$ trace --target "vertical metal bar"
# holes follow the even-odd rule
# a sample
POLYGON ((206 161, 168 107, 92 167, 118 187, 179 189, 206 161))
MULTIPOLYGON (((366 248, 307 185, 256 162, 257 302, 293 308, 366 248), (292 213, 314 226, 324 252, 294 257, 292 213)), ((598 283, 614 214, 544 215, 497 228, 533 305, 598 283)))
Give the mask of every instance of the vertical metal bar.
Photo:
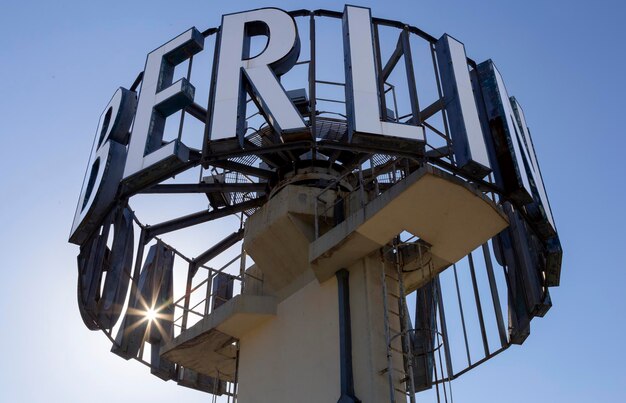
POLYGON ((338 291, 339 321, 340 368, 340 374, 341 394, 338 402, 359 402, 360 400, 355 396, 354 389, 354 383, 352 359, 352 344, 351 323, 350 310, 349 287, 349 272, 345 269, 340 269, 335 273, 337 281, 338 291))
POLYGON ((460 292, 457 273, 456 266, 457 265, 453 264, 453 270, 458 302, 459 306, 462 325, 463 332, 466 351, 467 358, 468 362, 468 366, 472 366, 471 360, 467 334, 463 308, 460 292))
POLYGON ((448 153, 453 163, 455 162, 454 158, 454 154, 451 146, 451 142, 445 109, 443 94, 438 70, 435 50, 435 46, 431 43, 430 47, 431 49, 431 54, 433 65, 434 72, 436 80, 438 93, 440 104, 445 135, 448 149, 448 153))
MULTIPOLYGON (((442 379, 444 378, 443 375, 443 365, 441 355, 441 349, 439 349, 437 353, 439 360, 440 367, 442 368, 442 379)), ((442 386, 444 397, 444 399, 447 403, 447 393, 445 385, 445 382, 442 382, 442 386)), ((437 344, 439 344, 439 334, 437 334, 437 344)), ((447 374, 448 379, 450 378, 450 374, 447 374)), ((434 355, 433 357, 433 361, 435 359, 434 355)))
POLYGON ((213 274, 213 270, 209 268, 208 272, 207 279, 206 287, 207 286, 205 303, 204 314, 206 316, 209 314, 211 302, 212 288, 213 274))
POLYGON ((240 294, 243 294, 245 285, 245 281, 246 261, 247 254, 245 250, 244 251, 243 242, 242 244, 240 256, 240 271, 239 269, 240 275, 240 294))
POLYGON ((489 348, 486 333, 483 314, 482 309, 476 278, 473 259, 471 252, 468 256, 469 263, 475 299, 479 321, 485 356, 489 356, 489 348))
POLYGON ((373 23, 373 36, 375 56, 376 75, 378 82, 378 88, 380 104, 380 115, 382 120, 387 120, 386 104, 386 100, 384 86, 384 79, 382 75, 382 65, 380 45, 379 37, 378 24, 373 23))
POLYGON ((184 302, 184 307, 181 328, 181 333, 187 329, 188 315, 190 303, 190 297, 192 285, 193 275, 195 271, 195 265, 193 261, 189 263, 186 284, 186 292, 184 302))
POLYGON ((379 186, 376 173, 375 166, 375 162, 373 158, 371 157, 370 156, 370 161, 371 175, 373 179, 375 190, 375 196, 376 198, 379 194, 379 186))
POLYGON ((485 261, 487 274, 489 282, 492 298, 493 305, 496 317, 499 334, 502 348, 503 347, 508 344, 502 313, 497 286, 495 279, 491 257, 487 243, 483 243, 482 248, 485 261))
MULTIPOLYGON (((185 109, 181 110, 181 114, 178 133, 177 140, 179 143, 181 141, 183 128, 184 127, 185 109)), ((188 61, 189 59, 188 66, 187 77, 186 77, 188 81, 190 80, 192 68, 193 59, 193 55, 190 55, 188 61)))
POLYGON ((319 195, 315 197, 314 204, 314 211, 315 209, 314 218, 314 225, 315 235, 315 239, 318 239, 319 235, 319 215, 318 210, 319 206, 318 199, 319 195))
POLYGON ((395 116, 394 119, 397 123, 398 121, 399 113, 397 103, 396 93, 395 90, 395 86, 391 85, 390 84, 393 99, 394 107, 394 112, 395 116))
POLYGON ((405 63, 405 67, 407 78, 407 82, 412 113, 412 118, 411 120, 413 124, 421 124, 419 103, 418 100, 417 88, 413 65, 412 54, 410 44, 410 35, 407 27, 406 26, 401 34, 401 39, 405 63))
POLYGON ((360 207, 364 207, 366 203, 364 189, 364 184, 362 168, 362 163, 359 163, 359 171, 358 175, 359 181, 359 189, 360 207))
POLYGON ((450 403, 453 403, 453 399, 452 386, 452 382, 450 378, 447 383, 448 383, 449 393, 450 399, 450 403))
POLYGON ((236 362, 235 369, 236 367, 235 378, 233 384, 233 402, 237 402, 238 384, 238 371, 239 367, 240 351, 240 345, 238 340, 236 343, 237 350, 236 348, 236 362))
POLYGON ((445 349, 446 365, 448 376, 450 379, 453 374, 453 368, 451 358, 451 354, 448 335, 447 329, 447 325, 446 321, 442 295, 439 274, 435 278, 435 287, 436 285, 438 303, 442 334, 445 349))
MULTIPOLYGON (((434 357, 434 351, 433 353, 433 367, 434 371, 435 379, 436 382, 434 383, 435 387, 437 402, 440 402, 440 399, 439 384, 438 380, 444 378, 443 373, 443 368, 439 369, 441 370, 441 378, 439 378, 439 373, 437 364, 437 360, 434 357)), ((438 334, 437 330, 433 333, 438 334)), ((438 340, 438 337, 435 338, 438 340)), ((436 326, 436 322, 435 320, 435 324, 436 326)))
MULTIPOLYGON (((317 131, 316 126, 316 57, 316 34, 314 13, 312 11, 310 15, 309 27, 310 45, 309 78, 309 91, 310 123, 312 139, 315 143, 316 140, 316 135, 317 131)), ((315 146, 313 150, 317 150, 315 146)))

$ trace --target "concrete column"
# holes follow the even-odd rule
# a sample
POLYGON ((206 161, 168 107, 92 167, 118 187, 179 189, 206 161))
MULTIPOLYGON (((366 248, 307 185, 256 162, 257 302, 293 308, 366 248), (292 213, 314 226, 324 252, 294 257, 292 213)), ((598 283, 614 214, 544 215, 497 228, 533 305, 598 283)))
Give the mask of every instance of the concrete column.
MULTIPOLYGON (((336 403, 340 396, 339 323, 338 315, 337 280, 332 278, 320 284, 310 272, 311 281, 278 304, 277 315, 240 339, 239 384, 238 398, 240 403, 257 402, 287 402, 336 403)), ((360 260, 349 267, 350 309, 352 332, 352 352, 355 396, 365 403, 377 403, 389 401, 390 391, 386 372, 387 362, 383 307, 381 262, 377 253, 360 260)), ((401 354, 395 354, 395 368, 402 368, 401 354)), ((405 386, 400 383, 400 374, 396 372, 393 376, 399 390, 405 386)), ((399 329, 398 317, 390 315, 392 327, 399 329)), ((396 391, 396 401, 402 401, 403 396, 396 391)), ((401 349, 399 339, 395 347, 401 349)))

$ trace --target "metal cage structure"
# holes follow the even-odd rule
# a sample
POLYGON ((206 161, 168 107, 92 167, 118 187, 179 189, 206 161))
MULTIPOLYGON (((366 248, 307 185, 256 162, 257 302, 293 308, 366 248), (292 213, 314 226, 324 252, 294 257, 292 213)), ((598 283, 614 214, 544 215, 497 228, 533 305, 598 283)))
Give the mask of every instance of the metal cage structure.
MULTIPOLYGON (((453 401, 451 381, 528 337, 532 317, 543 316, 552 307, 548 287, 558 286, 562 253, 548 207, 531 205, 512 190, 506 177, 515 174, 502 150, 509 150, 501 120, 489 117, 489 99, 482 76, 492 64, 465 59, 482 120, 482 129, 492 139, 488 147, 493 169, 485 174, 459 160, 461 143, 453 128, 458 126, 445 83, 441 54, 447 42, 399 21, 371 18, 382 121, 423 128, 424 140, 419 142, 400 137, 352 136, 344 59, 333 46, 328 45, 332 32, 340 32, 345 13, 325 10, 297 10, 289 13, 296 23, 302 46, 293 68, 278 78, 306 125, 306 130, 283 136, 275 130, 258 99, 248 92, 245 99, 245 131, 240 138, 211 139, 206 128, 211 111, 194 100, 208 94, 196 93, 193 101, 164 119, 162 144, 185 144, 189 158, 172 164, 159 176, 122 181, 115 191, 115 200, 96 229, 80 244, 78 301, 85 322, 91 330, 101 330, 111 341, 115 354, 144 363, 158 377, 235 401, 237 397, 238 339, 223 334, 220 351, 232 371, 203 373, 159 357, 160 348, 215 312, 234 296, 264 287, 264 278, 242 245, 247 218, 290 183, 319 189, 315 207, 314 227, 316 240, 342 222, 351 206, 366 206, 420 169, 430 169, 463 184, 500 209, 511 226, 459 260, 436 270, 428 241, 402 230, 379 251, 386 314, 394 311, 401 318, 401 329, 391 329, 385 319, 389 353, 403 356, 405 385, 390 384, 390 400, 395 402, 393 388, 400 388, 410 402, 429 394, 439 401, 453 401), (406 273, 430 273, 416 289, 402 283, 406 273), (400 292, 392 297, 386 288, 392 283, 400 292), (131 340, 122 337, 123 330, 137 333, 131 340)), ((204 52, 188 55, 172 69, 170 81, 183 80, 196 88, 215 87, 215 79, 199 73, 215 68, 221 27, 203 30, 204 52)), ((538 167, 529 133, 517 146, 533 151, 522 158, 527 166, 538 167)), ((262 34, 250 40, 250 53, 263 52, 265 40, 262 34)), ((515 100, 511 99, 520 132, 526 131, 524 116, 515 100)), ((143 71, 130 87, 130 91, 142 90, 143 71)), ((542 182, 531 180, 534 193, 545 193, 542 182)), ((89 172, 85 174, 85 188, 94 187, 89 172)))

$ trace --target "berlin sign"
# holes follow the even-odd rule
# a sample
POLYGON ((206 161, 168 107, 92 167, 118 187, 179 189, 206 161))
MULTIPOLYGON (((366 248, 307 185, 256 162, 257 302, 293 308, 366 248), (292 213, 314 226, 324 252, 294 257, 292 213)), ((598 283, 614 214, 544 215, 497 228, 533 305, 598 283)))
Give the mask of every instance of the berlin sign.
MULTIPOLYGON (((174 364, 159 357, 158 347, 171 340, 175 332, 176 308, 172 272, 175 250, 160 241, 151 247, 144 259, 144 247, 164 234, 233 214, 248 213, 261 206, 296 170, 331 165, 342 175, 367 161, 372 172, 378 167, 375 156, 385 155, 385 161, 405 161, 406 166, 436 166, 453 174, 499 203, 512 225, 492 240, 499 264, 518 267, 518 289, 511 289, 513 319, 511 343, 521 343, 528 334, 529 317, 542 316, 551 304, 547 287, 559 285, 562 252, 531 136, 521 104, 507 92, 502 75, 491 60, 477 63, 467 57, 463 43, 446 34, 437 40, 417 28, 394 21, 372 18, 368 8, 346 6, 342 13, 324 10, 287 12, 273 7, 223 15, 220 27, 201 32, 193 27, 148 54, 143 71, 131 87, 117 89, 100 117, 88 168, 68 240, 79 246, 78 306, 87 328, 104 331, 111 337, 114 352, 127 359, 140 357, 145 342, 154 346, 149 364, 153 373, 164 379, 181 379, 174 364), (140 225, 141 233, 137 239, 134 227, 139 221, 127 203, 137 194, 182 193, 206 193, 210 209, 148 226, 140 225), (332 65, 342 67, 336 82, 321 78, 325 59, 321 18, 340 23, 332 32, 340 49, 332 65), (204 53, 209 39, 214 39, 211 70, 194 71, 194 79, 208 84, 208 100, 198 100, 191 74, 196 59, 204 53), (185 185, 164 183, 174 176, 196 168, 214 173, 209 179, 185 185), (185 141, 186 117, 200 123, 205 131, 194 139, 200 148, 185 141), (161 323, 157 332, 143 319, 148 307, 160 307, 161 323), (255 178, 244 182, 228 181, 228 174, 235 172, 255 178), (434 97, 429 101, 421 82, 431 81, 434 97), (168 137, 168 128, 174 118, 179 119, 176 135, 168 137), (394 41, 385 52, 386 39, 393 36, 394 41), (327 87, 332 97, 319 94, 327 87), (299 78, 289 78, 300 68, 299 78)), ((193 387, 206 390, 214 383, 196 381, 193 387)), ((190 259, 191 278, 202 263, 193 267, 190 259)), ((206 256, 222 249, 213 247, 206 256)))

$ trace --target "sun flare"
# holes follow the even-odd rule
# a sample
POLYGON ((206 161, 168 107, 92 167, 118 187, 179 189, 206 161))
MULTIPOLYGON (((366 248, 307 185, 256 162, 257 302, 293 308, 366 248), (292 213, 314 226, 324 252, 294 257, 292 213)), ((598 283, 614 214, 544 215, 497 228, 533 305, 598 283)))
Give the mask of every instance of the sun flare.
POLYGON ((153 308, 149 308, 146 312, 146 314, 145 315, 148 320, 151 321, 155 320, 157 317, 157 313, 153 308))

